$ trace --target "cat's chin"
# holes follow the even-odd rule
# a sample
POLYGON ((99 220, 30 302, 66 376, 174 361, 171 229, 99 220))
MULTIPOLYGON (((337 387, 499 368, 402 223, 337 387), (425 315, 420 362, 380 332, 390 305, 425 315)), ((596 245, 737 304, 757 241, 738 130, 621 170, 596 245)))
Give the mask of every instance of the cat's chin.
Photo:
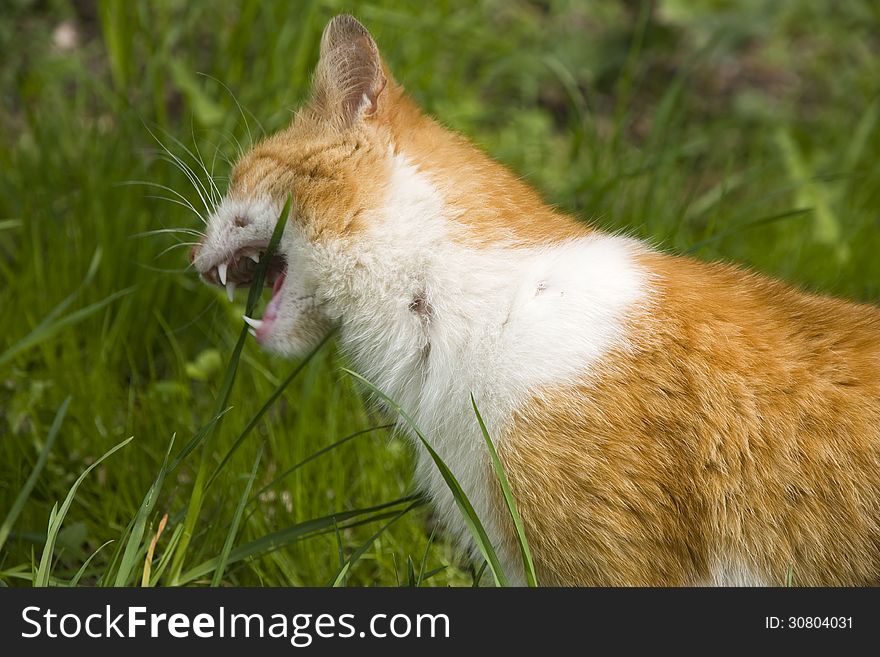
POLYGON ((261 348, 266 352, 286 358, 300 358, 306 356, 318 346, 333 328, 328 321, 318 314, 310 313, 299 318, 294 325, 288 326, 280 324, 275 325, 272 331, 261 337, 255 336, 261 348))
POLYGON ((273 283, 271 298, 263 311, 261 319, 243 318, 250 327, 250 332, 263 350, 287 357, 298 357, 306 355, 320 343, 331 329, 331 324, 322 312, 317 303, 314 287, 306 283, 309 277, 300 271, 289 272, 286 264, 284 269, 278 274, 273 283))

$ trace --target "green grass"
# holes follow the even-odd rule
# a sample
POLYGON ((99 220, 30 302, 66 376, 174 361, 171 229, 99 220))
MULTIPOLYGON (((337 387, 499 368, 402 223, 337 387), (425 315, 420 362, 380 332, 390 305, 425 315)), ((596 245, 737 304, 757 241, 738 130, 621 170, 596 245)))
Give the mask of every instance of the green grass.
POLYGON ((430 510, 412 496, 410 447, 364 404, 332 339, 303 364, 267 358, 248 339, 234 359, 246 301, 243 291, 232 305, 186 270, 187 232, 201 226, 186 205, 202 208, 201 195, 173 159, 194 167, 207 194, 212 171, 219 191, 240 148, 284 125, 307 91, 321 30, 330 15, 353 9, 374 34, 393 71, 426 109, 464 133, 540 188, 549 201, 607 229, 642 237, 667 250, 739 262, 807 288, 872 302, 880 296, 880 9, 875 2, 662 1, 657 3, 496 0, 478 3, 205 2, 81 2, 12 0, 0 19, 0 465, 0 584, 140 584, 147 550, 165 513, 169 520, 154 548, 149 583, 198 585, 469 585, 474 578, 459 552, 434 531, 430 510), (59 41, 60 25, 73 25, 79 34, 72 48, 59 41), (99 457, 131 436, 133 440, 98 464, 99 457))

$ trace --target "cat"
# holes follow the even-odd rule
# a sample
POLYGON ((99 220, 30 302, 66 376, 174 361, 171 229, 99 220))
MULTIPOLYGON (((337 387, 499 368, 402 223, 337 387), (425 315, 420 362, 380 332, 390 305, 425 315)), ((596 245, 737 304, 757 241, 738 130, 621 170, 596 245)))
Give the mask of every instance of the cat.
MULTIPOLYGON (((304 355, 337 326, 340 344, 358 371, 408 412, 463 485, 513 583, 524 584, 523 567, 511 522, 471 404, 472 393, 504 465, 532 549, 538 581, 546 585, 869 585, 880 580, 880 309, 807 293, 740 268, 665 254, 637 240, 604 233, 545 204, 537 192, 463 138, 423 114, 394 79, 367 30, 352 16, 336 16, 324 30, 311 95, 287 128, 255 145, 234 166, 226 195, 189 258, 204 281, 233 289, 250 283, 288 194, 293 204, 278 252, 268 268, 274 294, 261 319, 245 318, 262 348, 286 356, 304 355)), ((425 450, 417 445, 416 477, 451 536, 474 549, 452 495, 425 450)))

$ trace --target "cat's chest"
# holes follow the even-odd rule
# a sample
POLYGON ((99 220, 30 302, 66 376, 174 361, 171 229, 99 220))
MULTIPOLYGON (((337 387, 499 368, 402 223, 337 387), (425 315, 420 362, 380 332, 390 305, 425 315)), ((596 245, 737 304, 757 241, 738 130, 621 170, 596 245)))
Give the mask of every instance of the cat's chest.
MULTIPOLYGON (((627 341, 625 318, 628 310, 648 296, 643 272, 635 265, 630 242, 616 238, 583 239, 550 248, 504 251, 479 254, 440 250, 417 267, 379 257, 363 257, 341 269, 343 278, 329 272, 322 280, 332 284, 333 294, 327 293, 330 310, 341 326, 341 341, 355 368, 409 415, 458 480, 493 539, 500 540, 500 524, 493 501, 497 486, 472 403, 472 395, 494 441, 501 442, 515 410, 542 387, 584 380, 598 360, 627 341)), ((419 454, 416 472, 418 486, 430 496, 441 522, 466 545, 471 544, 457 505, 438 469, 406 423, 401 423, 419 454)))
POLYGON ((592 366, 614 348, 625 347, 628 339, 627 315, 633 307, 650 302, 646 276, 636 262, 631 241, 605 236, 575 240, 543 248, 478 250, 459 247, 437 248, 431 256, 411 263, 393 261, 393 253, 362 258, 355 266, 344 267, 348 279, 335 285, 327 295, 332 312, 341 325, 343 344, 362 374, 405 409, 426 422, 425 430, 439 430, 459 411, 471 416, 470 394, 476 398, 485 417, 501 430, 505 417, 538 388, 578 381, 589 375, 592 366))

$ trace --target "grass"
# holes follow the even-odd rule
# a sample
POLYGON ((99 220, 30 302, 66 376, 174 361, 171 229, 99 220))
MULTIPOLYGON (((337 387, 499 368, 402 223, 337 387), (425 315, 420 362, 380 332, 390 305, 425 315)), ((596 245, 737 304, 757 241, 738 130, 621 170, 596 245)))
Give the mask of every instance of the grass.
POLYGON ((871 1, 779 3, 765 1, 539 2, 490 0, 480 3, 334 2, 81 2, 13 0, 0 20, 0 439, 0 584, 360 585, 468 585, 479 578, 434 528, 429 509, 412 495, 410 448, 362 400, 332 339, 301 364, 271 360, 243 337, 244 292, 230 305, 223 292, 202 286, 186 268, 186 252, 200 223, 192 214, 220 190, 239 149, 285 124, 308 88, 322 26, 336 12, 353 9, 374 33, 393 71, 426 109, 469 136, 541 189, 550 201, 602 227, 648 239, 662 248, 703 258, 735 260, 803 287, 870 302, 880 295, 880 9, 871 1), (180 161, 198 171, 198 182, 181 170, 180 161), (131 437, 132 441, 102 461, 100 456, 131 437))

